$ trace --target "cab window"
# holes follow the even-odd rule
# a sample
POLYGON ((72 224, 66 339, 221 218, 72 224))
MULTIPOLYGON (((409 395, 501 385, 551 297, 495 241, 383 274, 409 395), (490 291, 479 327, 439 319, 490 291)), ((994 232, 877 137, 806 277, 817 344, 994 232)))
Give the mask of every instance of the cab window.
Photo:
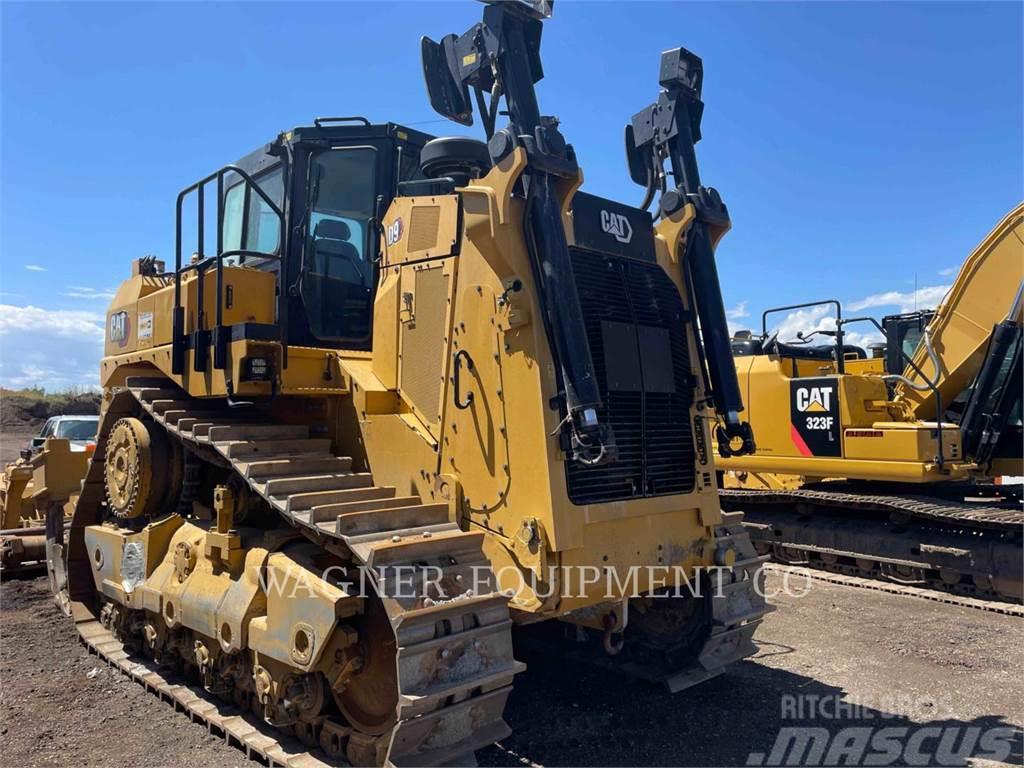
POLYGON ((310 157, 309 215, 303 262, 302 296, 311 331, 317 338, 362 340, 369 335, 372 310, 372 297, 375 278, 373 243, 377 233, 370 231, 376 198, 377 152, 373 147, 343 147, 320 152, 310 157))
MULTIPOLYGON (((280 249, 280 220, 267 203, 253 189, 246 194, 247 183, 239 181, 226 191, 224 198, 223 247, 225 251, 244 249, 263 253, 276 254, 280 249), (248 197, 248 216, 244 216, 248 197)), ((279 167, 254 179, 266 195, 280 207, 283 200, 283 167, 279 167)), ((236 256, 225 260, 226 265, 237 264, 243 260, 236 256)))
MULTIPOLYGON (((262 253, 277 254, 280 248, 280 219, 270 206, 256 193, 252 192, 250 196, 248 223, 248 235, 245 248, 262 253)), ((265 194, 280 208, 283 200, 283 167, 279 168, 256 180, 265 194)))
POLYGON ((906 331, 901 343, 902 352, 908 358, 913 359, 914 354, 923 336, 923 327, 919 324, 906 328, 906 331))

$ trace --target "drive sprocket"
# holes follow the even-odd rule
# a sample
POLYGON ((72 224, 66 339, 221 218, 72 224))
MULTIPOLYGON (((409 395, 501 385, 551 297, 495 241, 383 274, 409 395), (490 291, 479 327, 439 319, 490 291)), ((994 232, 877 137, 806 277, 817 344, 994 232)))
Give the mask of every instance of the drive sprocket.
POLYGON ((108 508, 119 519, 133 519, 153 515, 167 504, 168 492, 176 486, 171 483, 178 474, 174 469, 180 465, 180 458, 165 432, 157 425, 132 417, 124 417, 115 422, 109 434, 105 452, 104 479, 108 508))

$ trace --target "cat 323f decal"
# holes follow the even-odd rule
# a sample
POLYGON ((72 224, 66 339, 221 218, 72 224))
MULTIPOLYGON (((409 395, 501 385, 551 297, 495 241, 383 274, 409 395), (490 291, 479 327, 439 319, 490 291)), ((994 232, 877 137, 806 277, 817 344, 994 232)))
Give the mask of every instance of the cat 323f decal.
POLYGON ((842 455, 839 403, 838 379, 831 377, 797 379, 791 380, 791 439, 802 455, 809 457, 838 457, 842 455))

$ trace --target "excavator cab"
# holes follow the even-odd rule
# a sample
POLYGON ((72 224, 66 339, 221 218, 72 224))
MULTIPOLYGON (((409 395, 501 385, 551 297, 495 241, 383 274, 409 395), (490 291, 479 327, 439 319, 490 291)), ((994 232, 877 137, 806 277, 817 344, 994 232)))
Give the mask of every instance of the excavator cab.
POLYGON ((935 313, 934 310, 923 310, 913 312, 886 316, 881 319, 885 337, 885 369, 887 374, 902 374, 906 367, 906 361, 912 358, 922 340, 924 332, 935 313))

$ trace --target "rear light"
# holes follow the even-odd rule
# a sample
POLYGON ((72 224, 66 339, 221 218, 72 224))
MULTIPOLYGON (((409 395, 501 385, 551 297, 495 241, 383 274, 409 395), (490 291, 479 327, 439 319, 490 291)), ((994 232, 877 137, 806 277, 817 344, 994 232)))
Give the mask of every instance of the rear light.
POLYGON ((85 446, 85 453, 88 455, 94 455, 96 448, 96 442, 92 441, 88 441, 85 446))
POLYGON ((271 381, 273 378, 273 369, 270 360, 264 357, 244 357, 241 362, 240 381, 271 381))

